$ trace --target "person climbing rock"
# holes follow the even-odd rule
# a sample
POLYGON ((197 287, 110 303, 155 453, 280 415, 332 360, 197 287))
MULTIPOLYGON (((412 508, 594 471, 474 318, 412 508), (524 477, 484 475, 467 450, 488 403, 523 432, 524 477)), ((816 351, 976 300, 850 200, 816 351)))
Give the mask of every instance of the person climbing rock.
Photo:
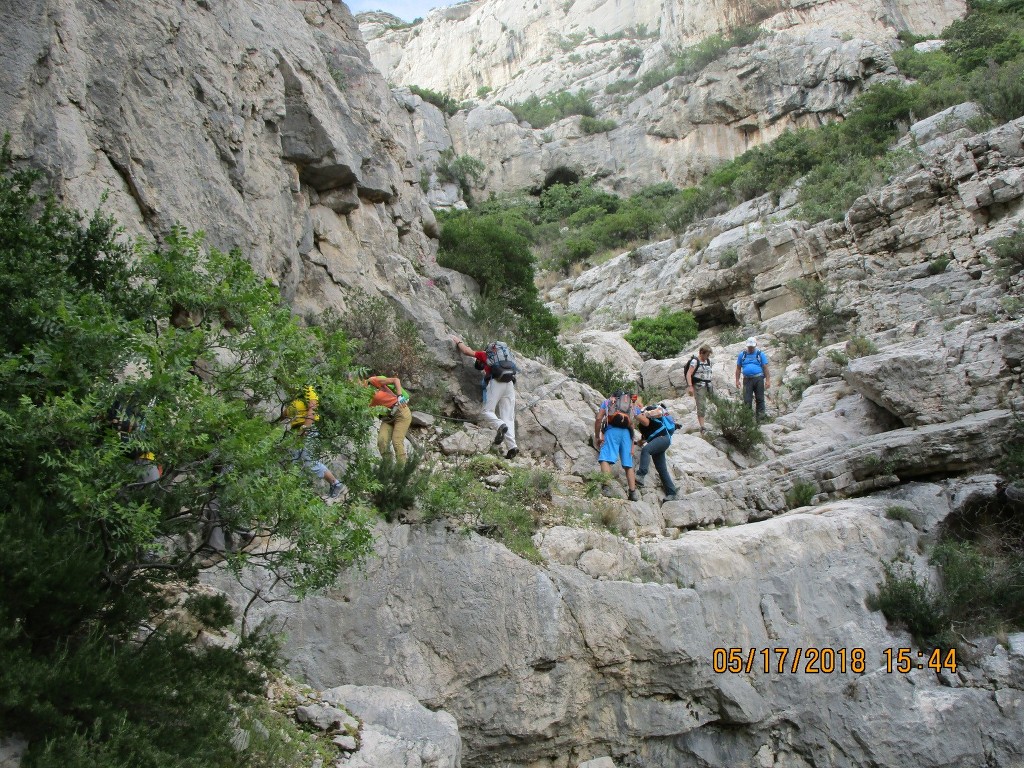
MULTIPOLYGON (((639 500, 632 456, 634 419, 638 411, 635 403, 638 397, 618 389, 612 396, 602 402, 595 417, 594 430, 595 445, 599 451, 598 458, 602 473, 611 476, 611 466, 620 461, 626 474, 628 490, 628 498, 632 501, 639 500)), ((612 496, 610 485, 606 481, 602 486, 602 493, 606 496, 612 496)))
MULTIPOLYGON (((637 487, 643 487, 652 460, 661 480, 665 494, 665 501, 676 500, 677 490, 667 465, 666 453, 671 444, 673 434, 675 430, 675 422, 664 405, 660 403, 641 408, 636 418, 637 429, 641 436, 641 450, 636 478, 637 487)), ((637 404, 642 406, 642 401, 637 404)))
POLYGON ((484 423, 496 430, 494 445, 506 444, 508 448, 505 457, 510 460, 519 454, 515 437, 516 375, 518 370, 509 348, 504 342, 498 341, 491 342, 485 350, 477 351, 466 345, 460 337, 452 335, 452 340, 460 353, 475 360, 475 367, 483 372, 483 408, 480 415, 484 423))
POLYGON ((377 445, 382 459, 393 450, 394 458, 398 466, 404 465, 407 459, 405 447, 405 438, 412 422, 412 412, 408 405, 409 398, 403 389, 400 379, 396 377, 373 376, 366 380, 366 385, 375 389, 370 404, 373 409, 381 414, 381 424, 378 432, 377 445))
POLYGON ((319 478, 325 480, 329 485, 329 496, 333 498, 339 495, 343 485, 320 459, 316 457, 318 434, 314 423, 320 419, 316 412, 319 405, 319 401, 316 391, 311 385, 307 385, 303 392, 303 396, 294 400, 284 407, 283 417, 288 419, 288 429, 298 429, 303 439, 303 446, 292 453, 293 461, 302 463, 305 467, 319 478))

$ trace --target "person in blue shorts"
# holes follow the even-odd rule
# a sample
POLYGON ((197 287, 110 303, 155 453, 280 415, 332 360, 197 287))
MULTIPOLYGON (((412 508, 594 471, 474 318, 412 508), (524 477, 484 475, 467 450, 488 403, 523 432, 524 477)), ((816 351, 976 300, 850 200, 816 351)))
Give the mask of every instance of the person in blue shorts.
MULTIPOLYGON (((625 470, 630 500, 635 501, 639 499, 632 457, 633 441, 633 420, 637 414, 636 397, 619 390, 602 403, 595 418, 595 444, 599 450, 599 460, 602 472, 611 476, 611 466, 620 461, 625 470)), ((608 484, 603 484, 602 493, 607 496, 612 495, 608 484)))

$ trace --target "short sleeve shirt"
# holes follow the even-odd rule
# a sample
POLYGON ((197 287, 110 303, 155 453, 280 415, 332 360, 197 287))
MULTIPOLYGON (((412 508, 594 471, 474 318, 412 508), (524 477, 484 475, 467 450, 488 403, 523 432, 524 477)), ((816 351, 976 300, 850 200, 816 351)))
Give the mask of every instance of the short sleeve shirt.
POLYGON ((765 369, 769 363, 767 357, 760 349, 756 349, 753 353, 748 352, 744 350, 738 355, 737 364, 745 377, 752 377, 764 375, 765 369))

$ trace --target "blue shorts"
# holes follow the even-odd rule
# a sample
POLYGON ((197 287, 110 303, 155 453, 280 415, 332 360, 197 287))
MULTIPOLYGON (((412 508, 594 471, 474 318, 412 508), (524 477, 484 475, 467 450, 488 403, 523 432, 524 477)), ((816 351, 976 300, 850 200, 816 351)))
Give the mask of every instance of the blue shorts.
POLYGON ((615 463, 620 460, 624 469, 633 467, 632 454, 632 434, 630 430, 622 427, 608 426, 605 431, 604 438, 598 459, 601 462, 615 463))

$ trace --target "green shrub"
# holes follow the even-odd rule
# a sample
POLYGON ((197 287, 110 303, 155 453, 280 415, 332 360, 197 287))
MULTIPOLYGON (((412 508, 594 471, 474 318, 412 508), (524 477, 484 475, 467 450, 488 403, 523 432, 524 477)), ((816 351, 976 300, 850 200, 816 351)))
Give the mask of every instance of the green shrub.
POLYGON ((544 128, 564 118, 572 115, 595 116, 595 111, 586 89, 575 92, 561 91, 541 97, 534 95, 521 102, 513 103, 500 102, 506 107, 522 122, 526 122, 536 129, 544 128))
POLYGON ((784 347, 790 355, 798 357, 806 363, 814 359, 817 354, 820 347, 819 341, 811 334, 799 334, 794 336, 789 336, 782 339, 782 343, 784 347))
POLYGON ((465 198, 469 199, 471 186, 480 184, 486 167, 483 162, 468 155, 455 156, 453 148, 448 148, 440 153, 436 172, 441 179, 459 186, 465 198))
MULTIPOLYGON (((540 562, 542 558, 531 538, 537 527, 536 515, 543 500, 550 496, 554 477, 546 471, 513 468, 504 486, 495 492, 484 485, 469 467, 437 471, 420 499, 425 521, 448 517, 454 512, 468 519, 470 527, 485 535, 502 542, 512 551, 533 562, 540 562)), ((483 468, 489 474, 493 469, 483 468)))
POLYGON ((603 119, 587 116, 582 116, 580 123, 581 131, 586 135, 591 135, 611 131, 617 127, 616 121, 609 119, 603 119))
POLYGON ((855 335, 846 343, 846 351, 850 358, 856 358, 874 354, 878 351, 877 346, 867 337, 860 335, 855 335))
POLYGON ((913 524, 914 518, 912 511, 906 507, 896 505, 886 507, 885 514, 886 518, 894 521, 907 522, 913 524))
POLYGON ((892 624, 905 628, 920 646, 930 649, 936 647, 951 648, 955 646, 955 641, 949 630, 947 619, 940 594, 933 588, 910 567, 899 563, 889 563, 884 566, 885 581, 879 585, 879 593, 867 603, 872 610, 880 610, 892 624))
MULTIPOLYGON (((0 529, 5 545, 0 553, 0 719, 4 733, 18 733, 29 742, 25 766, 236 766, 240 757, 230 744, 233 725, 264 686, 263 674, 276 655, 273 643, 252 633, 225 648, 194 645, 195 631, 168 620, 173 596, 195 584, 204 519, 215 503, 222 524, 231 530, 261 530, 290 545, 259 553, 231 552, 227 563, 236 570, 252 560, 280 574, 299 593, 332 584, 346 566, 368 555, 372 542, 371 524, 359 507, 324 504, 309 473, 290 459, 297 440, 267 418, 307 383, 316 384, 322 406, 320 429, 323 448, 351 459, 343 476, 352 499, 364 495, 368 414, 360 389, 347 383, 347 341, 340 335, 301 326, 273 287, 239 256, 205 248, 200 237, 173 228, 158 248, 123 244, 117 224, 102 215, 84 218, 34 191, 39 175, 10 169, 7 149, 0 153, 0 278, 5 298, 0 309, 0 420, 6 426, 0 446, 0 529), (121 438, 110 421, 113 404, 138 403, 147 427, 121 438), (165 472, 160 483, 142 484, 132 455, 139 450, 153 451, 165 472)), ((231 620, 222 602, 191 597, 185 606, 203 623, 216 626, 231 620)))
POLYGON ((807 481, 797 481, 786 494, 787 504, 790 510, 810 505, 818 489, 814 483, 807 481))
POLYGON ((435 106, 447 115, 452 116, 458 111, 461 106, 459 102, 447 94, 442 93, 414 85, 409 85, 409 91, 435 106))
POLYGON ((324 327, 330 329, 340 329, 352 342, 353 361, 360 367, 375 375, 398 376, 405 384, 424 378, 429 367, 426 347, 415 324, 410 320, 399 316, 395 307, 382 297, 372 297, 363 292, 356 292, 349 300, 344 314, 337 318, 329 314, 325 314, 315 320, 324 327))
POLYGON ((1020 229, 1012 235, 998 239, 992 243, 992 249, 996 259, 996 267, 1004 277, 1012 276, 1024 269, 1024 229, 1020 229))
POLYGON ((475 95, 479 98, 484 98, 492 92, 493 92, 493 88, 487 85, 483 85, 478 88, 475 95))
POLYGON ((815 331, 818 341, 822 339, 832 330, 843 323, 843 319, 836 306, 835 292, 819 281, 804 279, 791 280, 788 286, 801 300, 805 308, 815 324, 815 331))
POLYGON ((375 481, 372 491, 372 499, 375 507, 390 523, 396 519, 398 510, 412 509, 416 501, 424 491, 430 479, 431 471, 423 466, 423 453, 415 449, 408 457, 404 464, 398 464, 393 456, 389 453, 382 457, 376 467, 375 481))
POLYGON ((812 383, 811 379, 806 376, 798 376, 787 380, 785 384, 792 398, 797 399, 802 398, 804 392, 812 383))
POLYGON ((721 396, 713 395, 711 401, 714 407, 710 415, 712 423, 725 440, 745 454, 752 453, 759 445, 764 443, 766 439, 756 419, 753 409, 747 406, 741 401, 731 400, 721 396))
POLYGON ((846 354, 836 349, 830 349, 827 355, 832 362, 841 367, 845 367, 849 363, 849 359, 846 354))
POLYGON ((629 391, 635 387, 635 383, 628 375, 617 368, 612 363, 600 362, 594 360, 587 355, 584 347, 580 345, 573 345, 566 354, 565 367, 573 377, 591 386, 603 395, 607 395, 620 389, 629 391))
POLYGON ((980 69, 971 77, 967 88, 973 96, 995 120, 1001 123, 1015 119, 1024 114, 1024 55, 999 66, 990 65, 980 69))
POLYGON ((630 330, 625 336, 625 340, 639 352, 651 358, 660 359, 670 358, 680 354, 686 344, 696 338, 698 331, 697 323, 692 313, 684 311, 671 312, 663 307, 657 316, 637 319, 632 322, 630 330))
POLYGON ((605 93, 608 95, 616 95, 629 92, 635 88, 638 81, 635 79, 630 79, 628 78, 611 83, 605 87, 605 93))
POLYGON ((929 264, 927 270, 928 274, 933 276, 943 273, 951 262, 949 256, 945 254, 941 254, 933 259, 929 264))
POLYGON ((438 264, 467 274, 477 280, 488 307, 495 316, 507 316, 510 310, 515 316, 516 342, 525 352, 557 350, 557 320, 540 301, 534 278, 534 261, 527 239, 510 227, 502 216, 495 214, 476 216, 470 212, 443 217, 438 264))
POLYGON ((731 268, 737 264, 739 259, 738 249, 734 248, 730 248, 724 253, 722 255, 719 260, 719 267, 725 269, 731 268))

